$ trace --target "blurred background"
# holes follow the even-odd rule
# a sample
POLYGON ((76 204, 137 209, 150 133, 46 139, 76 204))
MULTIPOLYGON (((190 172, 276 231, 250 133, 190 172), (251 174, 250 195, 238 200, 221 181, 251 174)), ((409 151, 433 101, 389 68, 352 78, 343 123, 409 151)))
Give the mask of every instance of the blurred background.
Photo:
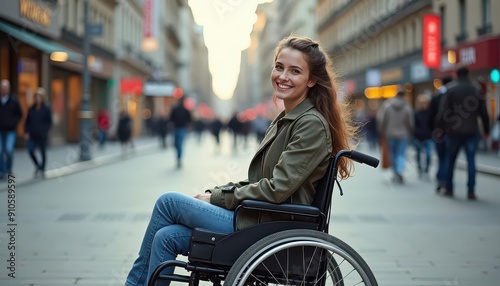
MULTIPOLYGON (((127 110, 133 121, 133 137, 143 136, 152 132, 152 122, 169 112, 177 98, 186 97, 186 105, 199 119, 210 119, 218 116, 227 121, 236 112, 243 121, 253 120, 258 114, 273 118, 276 107, 272 100, 273 91, 269 79, 275 43, 290 34, 307 36, 319 41, 332 57, 339 76, 339 92, 354 102, 361 118, 375 113, 383 100, 394 96, 397 88, 404 88, 413 104, 418 94, 432 95, 440 85, 438 78, 453 74, 456 66, 467 65, 471 71, 471 79, 481 84, 487 95, 488 110, 493 123, 498 113, 498 73, 495 81, 489 76, 492 71, 499 68, 499 45, 500 19, 493 16, 500 8, 500 0, 467 1, 463 0, 372 0, 356 1, 338 0, 276 1, 250 0, 245 1, 203 0, 111 0, 107 1, 81 0, 1 0, 0 19, 0 78, 10 80, 12 92, 17 95, 26 116, 26 111, 33 101, 33 94, 38 86, 46 88, 54 123, 50 133, 50 144, 55 146, 81 140, 81 109, 90 109, 91 126, 97 126, 97 115, 100 110, 108 111, 111 119, 109 132, 112 138, 116 129, 120 110, 127 110), (437 31, 437 38, 424 38, 429 28, 437 31), (429 14, 437 16, 427 24, 424 19, 429 14), (82 76, 87 68, 90 80, 85 81, 82 76), (87 40, 91 45, 86 54, 84 47, 87 40)), ((498 148, 498 144, 487 142, 486 148, 498 148)), ((23 124, 19 124, 18 136, 23 134, 23 124)), ((19 139, 17 145, 24 145, 19 139)))

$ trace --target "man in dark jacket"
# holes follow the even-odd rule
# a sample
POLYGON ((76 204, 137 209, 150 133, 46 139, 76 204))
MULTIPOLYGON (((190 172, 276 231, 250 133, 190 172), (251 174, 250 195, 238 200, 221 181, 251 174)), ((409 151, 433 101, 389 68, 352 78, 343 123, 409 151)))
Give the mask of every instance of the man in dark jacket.
POLYGON ((44 176, 46 161, 46 151, 49 131, 52 126, 52 114, 50 108, 45 103, 45 99, 46 93, 44 88, 39 87, 35 94, 35 102, 31 108, 29 109, 27 117, 25 121, 25 137, 28 141, 28 150, 31 158, 35 166, 35 177, 39 175, 44 176), (41 160, 38 160, 35 154, 35 149, 39 149, 41 154, 41 160))
POLYGON ((490 124, 486 106, 485 96, 483 92, 472 84, 468 78, 468 67, 462 67, 457 70, 457 80, 451 84, 443 98, 438 115, 443 125, 447 138, 446 143, 446 147, 448 154, 448 167, 446 189, 445 196, 453 197, 453 178, 455 163, 459 150, 464 147, 466 154, 468 165, 468 181, 467 183, 469 200, 476 200, 475 189, 476 169, 475 160, 475 156, 479 142, 481 138, 478 118, 481 119, 485 138, 489 137, 490 124))
POLYGON ((177 151, 177 168, 181 168, 182 148, 185 137, 187 133, 187 129, 192 121, 192 117, 190 111, 186 109, 184 105, 185 97, 182 97, 178 102, 177 106, 173 108, 170 116, 170 120, 174 126, 174 135, 175 147, 177 151))
MULTIPOLYGON (((429 107, 429 119, 428 121, 430 130, 432 131, 432 138, 434 142, 436 151, 438 158, 438 168, 436 174, 437 186, 436 191, 438 192, 446 187, 447 173, 447 157, 446 159, 447 151, 446 153, 445 135, 444 131, 436 126, 437 115, 439 110, 440 103, 444 95, 447 91, 447 86, 452 80, 451 76, 446 76, 441 79, 441 83, 442 85, 439 89, 437 93, 431 100, 429 107)), ((439 125, 443 125, 440 122, 439 125)))
POLYGON ((4 179, 4 175, 12 173, 12 166, 15 142, 16 142, 16 128, 22 116, 22 111, 19 104, 10 93, 10 82, 5 79, 0 82, 0 179, 4 179))

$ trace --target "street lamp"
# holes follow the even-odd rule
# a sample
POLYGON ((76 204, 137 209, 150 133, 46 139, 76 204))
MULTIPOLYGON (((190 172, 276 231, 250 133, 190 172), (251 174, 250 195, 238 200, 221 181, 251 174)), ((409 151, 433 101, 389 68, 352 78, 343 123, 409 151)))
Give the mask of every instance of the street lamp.
POLYGON ((79 113, 80 123, 80 161, 86 161, 91 159, 91 154, 90 150, 91 142, 91 119, 93 118, 93 114, 90 103, 90 73, 88 67, 88 59, 90 51, 90 43, 89 26, 88 15, 89 5, 88 0, 84 0, 83 4, 84 6, 84 17, 83 54, 84 58, 83 63, 83 78, 82 80, 83 88, 81 104, 81 108, 79 113))

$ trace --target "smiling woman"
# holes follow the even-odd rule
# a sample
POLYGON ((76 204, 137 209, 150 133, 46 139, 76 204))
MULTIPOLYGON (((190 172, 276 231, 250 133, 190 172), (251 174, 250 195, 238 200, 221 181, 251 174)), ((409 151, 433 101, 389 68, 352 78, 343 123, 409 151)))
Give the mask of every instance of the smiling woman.
POLYGON ((215 94, 221 99, 226 100, 231 99, 237 83, 240 68, 241 56, 241 52, 250 46, 250 35, 253 26, 257 20, 255 12, 258 5, 272 0, 193 0, 189 0, 188 4, 191 7, 196 23, 203 27, 205 43, 208 49, 209 57, 209 67, 213 80, 213 89, 215 94))

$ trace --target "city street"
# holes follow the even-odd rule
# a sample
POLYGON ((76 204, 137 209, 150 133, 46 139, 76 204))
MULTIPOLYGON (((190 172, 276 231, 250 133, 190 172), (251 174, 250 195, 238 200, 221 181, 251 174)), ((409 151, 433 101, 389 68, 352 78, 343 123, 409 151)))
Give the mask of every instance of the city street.
MULTIPOLYGON (((42 180, 21 184, 15 188, 15 203, 8 207, 8 194, 3 181, 0 193, 0 286, 18 285, 122 285, 136 255, 154 202, 159 195, 168 191, 177 191, 193 195, 215 185, 246 178, 246 169, 257 146, 251 139, 247 147, 233 152, 230 136, 224 133, 221 148, 218 152, 210 135, 205 134, 200 143, 191 135, 186 142, 183 169, 175 169, 174 151, 170 145, 166 150, 156 149, 97 166, 42 180), (9 210, 15 212, 15 226, 9 225, 9 210), (15 242, 15 256, 11 255, 9 248, 15 242)), ((436 195, 433 180, 419 180, 412 159, 406 169, 406 185, 392 185, 390 171, 356 164, 356 176, 342 183, 344 196, 335 195, 332 210, 331 234, 345 241, 364 257, 382 286, 432 286, 443 285, 496 286, 500 280, 500 206, 499 177, 478 173, 477 182, 478 201, 466 201, 466 172, 457 168, 455 199, 444 198, 436 195)), ((360 151, 371 152, 361 145, 360 151)))

